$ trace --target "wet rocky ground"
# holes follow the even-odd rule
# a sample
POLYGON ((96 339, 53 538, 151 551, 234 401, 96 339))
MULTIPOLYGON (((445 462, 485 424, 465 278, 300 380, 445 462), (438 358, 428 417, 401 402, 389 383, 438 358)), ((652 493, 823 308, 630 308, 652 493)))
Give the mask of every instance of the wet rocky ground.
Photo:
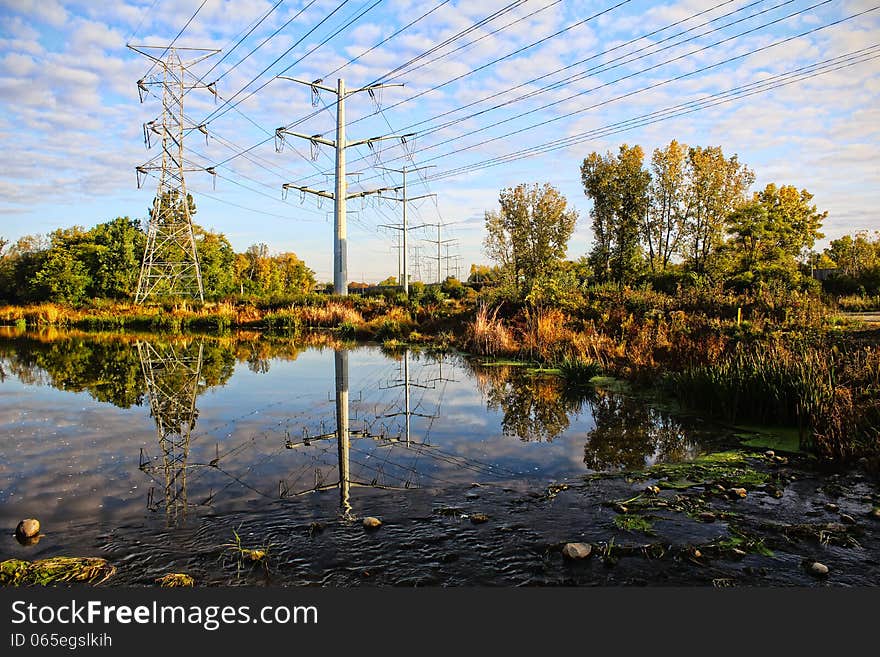
MULTIPOLYGON (((103 557, 116 567, 116 573, 102 585, 156 585, 156 579, 171 573, 186 573, 200 586, 227 585, 310 586, 631 586, 664 585, 712 587, 745 586, 871 586, 880 584, 880 491, 877 475, 857 470, 839 473, 820 471, 806 456, 734 451, 710 454, 690 463, 660 465, 643 471, 591 476, 539 485, 502 482, 451 489, 355 490, 351 517, 342 519, 338 512, 338 490, 252 508, 200 516, 184 526, 166 527, 158 517, 139 524, 112 528, 93 526, 79 528, 78 553, 103 557), (379 518, 380 526, 365 527, 365 517, 379 518)), ((50 541, 14 556, 31 559, 53 555, 61 548, 50 541)))

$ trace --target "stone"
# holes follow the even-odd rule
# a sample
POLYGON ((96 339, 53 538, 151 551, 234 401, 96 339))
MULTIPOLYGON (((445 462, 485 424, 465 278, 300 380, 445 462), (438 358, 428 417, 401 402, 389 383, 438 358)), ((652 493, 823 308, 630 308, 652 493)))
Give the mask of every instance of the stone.
POLYGON ((826 576, 829 572, 829 568, 825 565, 819 562, 812 562, 809 567, 810 572, 815 575, 820 576, 826 576))
POLYGON ((747 490, 744 488, 731 488, 730 490, 736 495, 741 498, 745 498, 747 495, 747 490))
POLYGON ((775 458, 775 452, 772 450, 766 450, 764 454, 766 457, 772 459, 774 456, 775 458))
POLYGON ((825 509, 832 512, 836 512, 839 511, 839 507, 837 504, 831 503, 826 503, 824 506, 825 509))
POLYGON ((747 555, 747 552, 744 551, 738 548, 733 548, 732 551, 733 554, 738 556, 743 557, 747 555))
POLYGON ((841 512, 840 517, 841 521, 846 524, 856 524, 856 520, 850 515, 841 512))
POLYGON ((485 514, 481 513, 475 513, 470 515, 471 522, 475 524, 485 523, 489 520, 489 516, 485 514))
POLYGON ((777 489, 772 492, 773 497, 778 499, 783 497, 783 491, 777 489))
POLYGON ((628 512, 628 508, 621 504, 617 503, 613 505, 613 507, 614 511, 620 514, 625 514, 628 512))
POLYGON ((871 515, 875 518, 880 519, 880 507, 876 507, 871 511, 871 515))
POLYGON ((588 558, 590 556, 592 549, 592 545, 579 542, 577 543, 567 543, 563 546, 562 551, 563 556, 568 559, 575 560, 588 558))
POLYGON ((707 512, 702 512, 698 514, 699 519, 705 522, 714 522, 716 518, 715 514, 711 512, 705 511, 707 512))
POLYGON ((701 558, 702 556, 702 554, 700 550, 698 549, 694 549, 693 552, 693 556, 696 558, 701 558))
POLYGON ((16 535, 25 538, 32 538, 38 536, 40 532, 40 524, 37 519, 29 518, 20 521, 15 530, 16 535))
POLYGON ((43 538, 44 534, 38 534, 34 536, 30 537, 26 537, 20 534, 15 534, 15 537, 18 543, 24 546, 29 546, 36 545, 43 538))
POLYGON ((365 517, 363 520, 363 526, 368 529, 372 529, 377 528, 382 525, 382 521, 375 517, 365 517))
POLYGON ((657 486, 648 486, 645 490, 646 493, 653 495, 659 495, 661 491, 661 489, 657 486))

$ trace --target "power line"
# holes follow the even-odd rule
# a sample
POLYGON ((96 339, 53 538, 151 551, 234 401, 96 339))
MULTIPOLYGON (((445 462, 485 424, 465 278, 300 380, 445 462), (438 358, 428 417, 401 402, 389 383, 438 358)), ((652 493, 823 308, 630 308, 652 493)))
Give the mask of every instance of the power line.
POLYGON ((154 68, 158 60, 162 60, 164 56, 168 53, 170 49, 191 23, 196 17, 207 2, 207 0, 203 0, 199 6, 186 22, 177 34, 159 56, 154 60, 146 74, 141 78, 143 79, 150 75, 154 68))
POLYGON ((144 10, 139 21, 136 26, 126 40, 126 45, 130 44, 131 40, 140 29, 142 26, 144 21, 149 14, 153 12, 157 5, 160 0, 154 0, 152 4, 149 9, 144 10))
POLYGON ((522 5, 527 0, 517 0, 496 11, 446 39, 442 42, 395 68, 371 82, 370 84, 375 84, 385 80, 414 63, 430 55, 473 31, 478 29, 484 25, 522 5))
POLYGON ((329 73, 324 75, 324 79, 328 79, 349 65, 357 61, 377 48, 383 45, 436 11, 452 0, 444 0, 432 8, 376 44, 352 58, 329 73))
POLYGON ((657 123, 782 87, 879 58, 880 43, 864 49, 819 62, 761 80, 736 87, 696 100, 669 107, 547 143, 513 152, 505 155, 441 172, 430 178, 438 180, 565 148, 590 140, 657 123))
MULTIPOLYGON (((557 87, 560 86, 560 81, 547 86, 542 89, 524 95, 512 100, 507 101, 493 107, 476 112, 464 117, 447 122, 439 126, 436 126, 432 128, 427 128, 418 132, 419 136, 425 136, 446 128, 450 127, 455 124, 471 119, 496 109, 512 104, 512 103, 529 97, 534 96, 557 87)), ((555 73, 580 64, 617 49, 617 47, 615 47, 587 58, 568 66, 562 68, 543 76, 541 76, 530 81, 496 93, 469 104, 468 106, 471 106, 487 100, 504 95, 515 89, 529 84, 537 80, 555 73)), ((651 46, 645 46, 630 53, 625 54, 615 58, 601 65, 577 75, 581 76, 585 76, 589 73, 594 72, 599 69, 609 70, 617 66, 610 66, 610 65, 634 54, 644 51, 651 46)), ((667 40, 671 39, 703 26, 731 15, 740 11, 743 9, 749 8, 755 4, 759 3, 754 2, 741 8, 706 22, 700 25, 688 29, 666 38, 657 43, 662 43, 667 40)), ((413 99, 437 89, 441 88, 447 84, 461 78, 462 77, 468 74, 463 74, 462 76, 458 76, 449 81, 440 84, 427 90, 398 103, 392 107, 398 106, 413 99)), ((407 129, 420 125, 441 117, 458 111, 463 108, 455 108, 439 115, 410 125, 407 129)), ((506 121, 500 121, 483 128, 469 132, 449 140, 447 142, 473 134, 497 125, 506 121)), ((658 32, 663 31, 684 21, 679 21, 677 22, 655 31, 653 33, 649 33, 631 41, 630 43, 646 38, 658 32)), ((611 86, 619 82, 627 77, 631 77, 634 75, 638 75, 652 69, 648 68, 649 69, 644 69, 633 74, 608 83, 601 86, 611 86)), ((716 28, 700 36, 719 31, 731 25, 746 19, 740 19, 739 21, 735 21, 726 25, 716 28)), ((513 117, 507 121, 515 119, 532 112, 539 110, 543 108, 538 108, 538 110, 533 110, 513 117)), ((652 53, 631 59, 626 63, 640 59, 651 54, 656 54, 659 50, 652 53)), ((706 12, 700 12, 682 20, 687 21, 706 12)), ((771 10, 792 2, 795 0, 787 0, 780 5, 776 5, 776 7, 771 8, 771 10)), ((746 18, 752 18, 769 10, 762 11, 746 18)), ((723 3, 704 11, 709 11, 728 3, 723 3)), ((577 95, 582 95, 590 92, 596 88, 576 94, 577 95)), ((669 60, 660 64, 661 65, 675 60, 669 60)), ((563 102, 572 98, 570 97, 559 102, 563 102)), ((675 45, 680 45, 686 41, 682 41, 675 45)), ((436 147, 432 145, 427 150, 436 147)), ((504 57, 494 61, 501 61, 504 57)), ((832 0, 825 0, 826 2, 830 2, 832 0)), ((355 123, 359 120, 351 122, 355 123)), ((596 17, 594 15, 591 19, 596 17)), ((625 43, 620 45, 626 45, 625 43)), ((697 50, 692 52, 698 52, 697 50)), ((475 71, 480 69, 474 69, 475 71)), ((595 87, 600 88, 602 87, 595 87)))
MULTIPOLYGON (((408 62, 378 78, 366 86, 371 86, 379 83, 383 79, 403 68, 429 55, 447 45, 477 29, 483 25, 508 12, 517 7, 525 2, 525 0, 517 0, 517 1, 509 4, 486 17, 474 23, 467 28, 446 39, 441 43, 411 59, 408 62)), ((300 119, 293 123, 284 126, 285 129, 291 129, 324 111, 324 107, 300 119)), ((249 152, 267 143, 272 140, 272 138, 268 138, 257 143, 242 152, 249 152)), ((266 86, 267 83, 257 89, 239 102, 241 102, 266 86)), ((319 45, 322 45, 338 34, 342 30, 339 30, 319 45)), ((302 60, 298 60, 285 69, 282 73, 286 72, 290 68, 302 60)), ((223 164, 238 156, 232 156, 229 158, 220 164, 223 164)), ((246 85, 245 88, 255 81, 259 76, 259 75, 246 85)), ((373 46, 370 50, 381 45, 381 42, 373 46)), ((411 25, 419 21, 421 18, 410 24, 411 25)), ((211 118, 210 116, 204 121, 206 122, 211 118)), ((363 56, 363 53, 357 57, 363 56)), ((341 29, 345 29, 346 25, 341 29)), ((371 5, 370 9, 372 9, 371 5)), ((311 53, 307 53, 307 55, 311 53)), ((269 68, 271 68, 271 64, 269 68)))
MULTIPOLYGON (((880 6, 876 6, 872 8, 771 43, 694 70, 667 79, 589 106, 580 108, 504 134, 462 147, 422 161, 429 162, 489 144, 539 127, 543 127, 555 122, 640 93, 661 87, 680 80, 758 53, 813 33, 835 26, 863 15, 877 10, 880 6)), ((428 146, 421 150, 425 151, 430 150, 457 140, 492 128, 538 110, 530 110, 512 118, 504 119, 428 146)), ((679 60, 688 55, 683 55, 618 79, 570 96, 566 100, 585 95, 599 88, 609 86, 621 81, 675 60, 679 60)), ((825 4, 831 0, 825 0, 821 4, 825 4)), ((803 13, 806 9, 794 14, 803 13)), ((548 107, 558 103, 550 103, 548 107)))
MULTIPOLYGON (((406 69, 391 77, 387 77, 384 79, 396 79, 402 77, 442 59, 450 56, 455 53, 467 48, 512 26, 536 15, 560 3, 563 0, 554 0, 549 4, 544 6, 512 21, 502 26, 452 50, 411 68, 406 69)), ((623 0, 618 6, 625 4, 632 0, 623 0)))
MULTIPOLYGON (((254 32, 285 0, 278 0, 261 18, 253 23, 231 48, 200 77, 199 80, 201 82, 240 46, 248 36, 254 32)), ((216 92, 216 83, 240 65, 247 59, 269 39, 267 39, 221 75, 213 82, 213 87, 216 92)), ((306 9, 317 0, 313 0, 303 8, 281 28, 272 35, 276 34, 284 27, 306 10, 306 9)))
MULTIPOLYGON (((258 74, 255 76, 237 92, 223 103, 220 108, 216 109, 210 114, 205 119, 202 123, 206 123, 224 114, 228 109, 218 114, 222 109, 228 105, 251 85, 306 39, 316 30, 347 4, 351 0, 343 0, 337 7, 320 21, 258 74)), ((259 91, 272 81, 274 77, 239 101, 239 104, 255 93, 259 91)), ((308 6, 309 6, 316 0, 312 0, 308 6)))
MULTIPOLYGON (((626 57, 641 52, 692 31, 761 3, 764 0, 758 0, 728 13, 664 38, 650 46, 645 46, 597 66, 560 80, 506 102, 467 116, 431 128, 430 132, 436 131, 525 99, 531 98, 547 91, 554 90, 567 83, 582 79, 591 73, 604 72, 616 67, 657 53, 669 48, 681 45, 686 42, 725 28, 795 1, 788 0, 776 6, 714 29, 710 31, 626 61, 620 61, 626 57), (610 67, 615 61, 620 63, 610 67)), ((725 2, 654 31, 645 34, 581 60, 539 76, 517 85, 410 125, 405 129, 410 129, 484 102, 506 95, 510 92, 610 53, 623 47, 653 36, 658 33, 729 3, 734 0, 725 2)), ((405 100, 401 104, 442 88, 490 65, 506 59, 509 55, 437 85, 405 100)))

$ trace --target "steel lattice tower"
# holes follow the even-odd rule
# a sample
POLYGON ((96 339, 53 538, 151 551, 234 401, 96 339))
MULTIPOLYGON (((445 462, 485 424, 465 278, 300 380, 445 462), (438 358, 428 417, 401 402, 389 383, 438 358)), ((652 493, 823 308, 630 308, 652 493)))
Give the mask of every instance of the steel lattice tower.
POLYGON ((159 117, 143 125, 145 145, 150 150, 157 135, 161 144, 161 152, 148 162, 136 168, 139 189, 146 175, 158 176, 157 192, 150 212, 146 247, 139 276, 135 302, 141 303, 151 296, 185 295, 204 299, 204 292, 185 178, 185 172, 204 171, 213 174, 213 168, 194 165, 185 158, 184 141, 189 131, 198 130, 207 136, 207 127, 189 121, 184 112, 184 97, 191 89, 204 88, 217 95, 213 84, 204 84, 190 73, 189 68, 218 52, 217 50, 182 48, 163 48, 158 56, 149 53, 160 47, 128 46, 152 61, 150 73, 138 81, 140 100, 153 93, 152 87, 161 87, 162 112, 159 117), (196 55, 186 62, 179 56, 183 50, 196 55), (159 73, 149 76, 155 68, 159 73))

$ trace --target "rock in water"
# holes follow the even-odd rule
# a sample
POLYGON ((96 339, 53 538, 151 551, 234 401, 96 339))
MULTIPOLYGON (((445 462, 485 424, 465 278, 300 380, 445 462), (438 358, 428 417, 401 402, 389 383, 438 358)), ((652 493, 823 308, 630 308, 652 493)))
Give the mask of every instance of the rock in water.
POLYGON ((477 524, 487 522, 489 519, 488 515, 481 513, 475 513, 470 516, 471 522, 477 524))
POLYGON ((566 543, 562 549, 562 553, 565 558, 574 560, 587 558, 590 556, 592 548, 590 544, 580 543, 566 543))
POLYGON ((825 565, 819 562, 814 562, 810 565, 809 569, 812 574, 820 576, 826 576, 829 572, 829 568, 825 565))
POLYGON ((382 521, 375 517, 365 517, 363 520, 363 525, 365 528, 372 529, 377 528, 382 525, 382 521))
POLYGON ((38 535, 40 531, 40 524, 38 520, 32 518, 28 518, 21 521, 16 528, 15 532, 17 536, 25 538, 32 538, 38 535))
POLYGON ((733 493, 741 498, 745 498, 747 495, 747 490, 744 488, 739 487, 741 488, 732 488, 730 489, 733 493))

